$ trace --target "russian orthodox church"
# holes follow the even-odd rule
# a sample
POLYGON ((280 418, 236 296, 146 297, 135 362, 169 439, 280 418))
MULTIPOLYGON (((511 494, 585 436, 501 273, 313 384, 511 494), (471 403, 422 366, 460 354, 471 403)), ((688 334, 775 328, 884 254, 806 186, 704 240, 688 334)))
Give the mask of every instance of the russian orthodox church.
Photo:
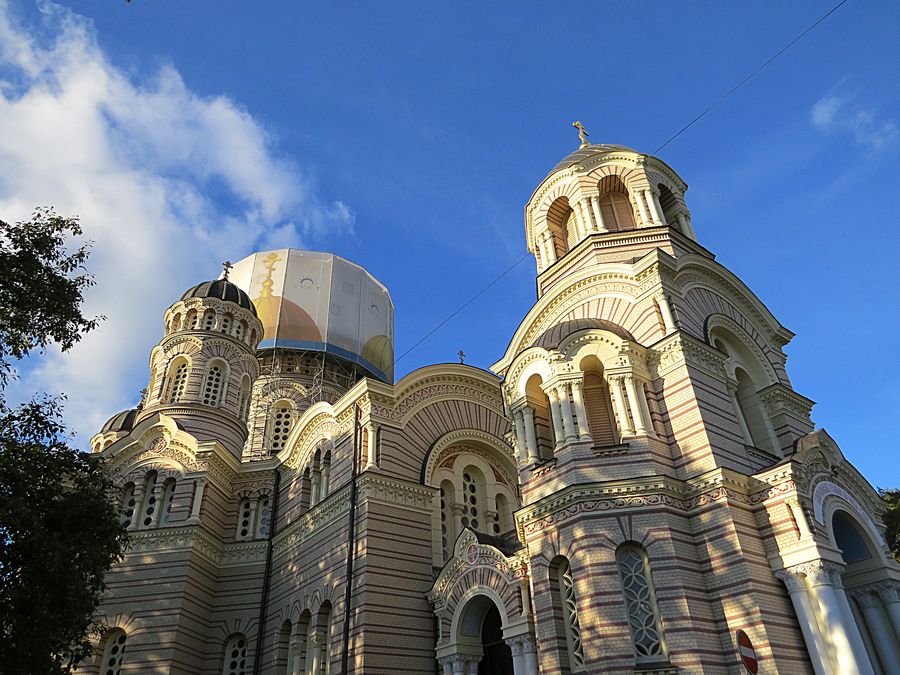
POLYGON ((543 178, 525 205, 525 236, 537 268, 537 298, 490 372, 458 363, 430 365, 393 380, 393 306, 387 289, 361 267, 333 255, 288 249, 256 253, 184 293, 164 314, 164 335, 149 356, 149 384, 141 406, 113 416, 91 442, 115 476, 131 547, 111 572, 100 614, 110 628, 79 672, 220 674, 439 673, 443 675, 603 673, 758 673, 856 675, 900 673, 900 569, 886 549, 879 496, 828 434, 810 421, 813 402, 791 388, 784 350, 792 336, 748 287, 698 242, 685 199, 686 183, 662 160, 621 146, 587 144, 583 144, 543 178))

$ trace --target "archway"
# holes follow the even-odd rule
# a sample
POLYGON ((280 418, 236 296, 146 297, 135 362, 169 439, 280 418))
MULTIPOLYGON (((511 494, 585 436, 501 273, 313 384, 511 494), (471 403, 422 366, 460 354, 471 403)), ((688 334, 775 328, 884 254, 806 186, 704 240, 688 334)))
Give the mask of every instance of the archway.
POLYGON ((502 621, 499 611, 492 602, 490 607, 483 618, 481 632, 483 655, 478 670, 479 675, 513 675, 514 671, 511 648, 504 641, 502 633, 502 621))

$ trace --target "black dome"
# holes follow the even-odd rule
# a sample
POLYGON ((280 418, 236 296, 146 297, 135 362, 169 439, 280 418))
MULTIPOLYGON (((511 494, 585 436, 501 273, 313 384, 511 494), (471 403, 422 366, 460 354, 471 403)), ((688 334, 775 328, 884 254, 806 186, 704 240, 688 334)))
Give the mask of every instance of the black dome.
POLYGON ((189 298, 217 298, 221 300, 233 302, 243 308, 252 312, 254 316, 257 316, 256 308, 247 294, 237 286, 224 278, 211 281, 203 282, 189 289, 182 295, 181 300, 185 300, 189 298))
POLYGON ((110 418, 103 426, 100 433, 117 432, 128 432, 132 430, 136 416, 140 412, 140 408, 133 408, 119 413, 110 418))

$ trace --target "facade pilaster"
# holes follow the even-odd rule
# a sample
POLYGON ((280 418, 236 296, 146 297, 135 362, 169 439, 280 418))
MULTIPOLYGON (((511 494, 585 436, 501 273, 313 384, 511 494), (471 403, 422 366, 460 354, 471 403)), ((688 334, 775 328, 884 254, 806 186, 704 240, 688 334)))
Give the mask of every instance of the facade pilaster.
POLYGON ((577 435, 580 440, 588 440, 591 436, 582 392, 583 384, 583 380, 573 380, 570 384, 572 392, 572 400, 575 411, 577 426, 577 435))

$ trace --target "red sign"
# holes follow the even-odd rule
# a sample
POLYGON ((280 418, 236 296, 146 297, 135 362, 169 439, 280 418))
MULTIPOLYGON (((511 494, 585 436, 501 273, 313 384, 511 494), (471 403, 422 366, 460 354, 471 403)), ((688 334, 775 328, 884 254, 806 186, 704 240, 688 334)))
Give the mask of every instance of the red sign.
POLYGON ((741 629, 736 632, 737 645, 741 660, 748 673, 752 675, 757 675, 759 668, 758 659, 752 643, 748 635, 741 629))

